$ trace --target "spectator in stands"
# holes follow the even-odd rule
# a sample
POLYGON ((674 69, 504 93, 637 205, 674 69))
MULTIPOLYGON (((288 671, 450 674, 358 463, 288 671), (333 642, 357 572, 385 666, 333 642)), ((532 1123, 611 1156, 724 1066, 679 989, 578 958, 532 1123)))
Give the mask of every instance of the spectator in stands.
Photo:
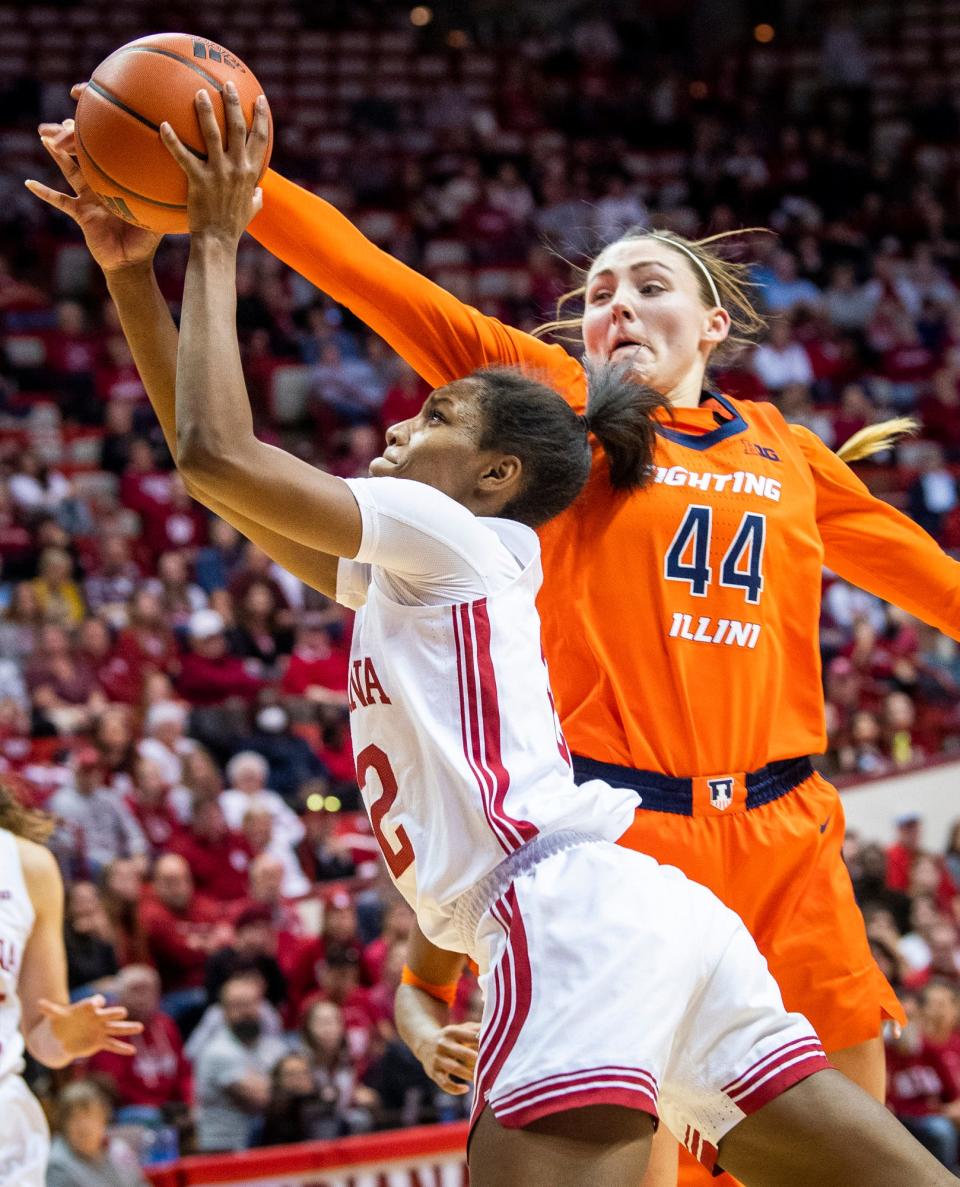
POLYGON ((118 653, 125 657, 133 671, 141 673, 144 680, 151 672, 163 672, 171 675, 178 669, 177 648, 171 625, 165 617, 159 598, 147 589, 141 587, 136 593, 129 607, 129 626, 122 631, 117 644, 118 653))
MULTIPOLYGON (((939 445, 944 451, 945 457, 952 462, 960 461, 960 382, 956 362, 951 362, 950 366, 937 371, 920 399, 917 411, 925 437, 939 445)), ((957 354, 955 348, 950 354, 957 354)))
POLYGON ((112 401, 107 404, 104 415, 104 423, 105 433, 101 443, 100 456, 100 466, 105 472, 119 476, 126 470, 129 465, 132 446, 135 440, 133 407, 122 401, 112 401))
POLYGON ((186 826, 172 839, 170 849, 187 860, 199 893, 221 904, 235 904, 244 898, 247 892, 248 874, 252 856, 250 848, 243 834, 228 827, 218 800, 214 798, 197 800, 186 826))
POLYGON ((176 627, 188 626, 192 615, 206 607, 208 599, 198 585, 190 581, 187 556, 185 551, 175 549, 162 552, 157 559, 157 575, 146 582, 144 586, 158 598, 165 617, 176 627))
POLYGON ((362 948, 361 971, 365 984, 374 985, 379 981, 388 952, 396 947, 405 948, 410 936, 415 917, 412 909, 403 899, 393 903, 385 914, 381 934, 362 948))
MULTIPOLYGON (((205 511, 187 493, 182 479, 177 472, 170 476, 168 501, 158 502, 149 507, 145 515, 144 534, 144 543, 151 556, 158 556, 172 552, 191 557, 205 544, 207 535, 207 524, 205 511)), ((194 609, 205 603, 205 596, 198 586, 189 586, 194 609)))
POLYGON ((282 887, 283 897, 289 899, 299 898, 309 893, 310 885, 299 864, 294 847, 290 841, 276 835, 274 819, 268 808, 252 807, 247 810, 242 820, 242 832, 252 857, 272 855, 283 864, 284 872, 282 887))
POLYGON ((148 843, 151 856, 155 857, 171 847, 171 842, 181 826, 168 802, 169 787, 159 765, 151 758, 141 755, 136 759, 135 778, 132 790, 124 802, 137 821, 148 843))
MULTIPOLYGON (((960 1088, 960 1019, 960 1002, 957 985, 947 981, 933 980, 926 985, 920 994, 920 1021, 927 1044, 939 1053, 950 1072, 955 1084, 960 1088)), ((951 1116, 956 1121, 958 1113, 951 1109, 951 1116)))
POLYGON ((334 881, 352 877, 356 872, 356 865, 348 845, 338 837, 339 817, 337 813, 324 810, 312 810, 308 807, 302 818, 305 828, 305 835, 297 850, 298 859, 307 876, 314 882, 334 881))
POLYGON ((219 906, 195 893, 191 871, 183 857, 171 852, 160 857, 154 866, 151 895, 143 902, 142 919, 151 958, 160 975, 163 994, 163 1008, 181 1027, 199 1015, 206 1003, 204 980, 207 956, 231 940, 232 931, 219 906))
POLYGON ((81 1081, 66 1085, 58 1100, 59 1133, 53 1139, 46 1177, 46 1187, 149 1187, 138 1166, 133 1152, 116 1138, 109 1138, 107 1128, 110 1117, 110 1105, 102 1090, 91 1081, 81 1081))
POLYGON ((271 585, 261 580, 250 584, 238 609, 238 629, 236 635, 237 652, 241 657, 254 661, 257 670, 265 676, 275 677, 282 657, 289 655, 293 647, 294 639, 293 632, 288 625, 290 614, 277 605, 271 585))
POLYGON ((254 731, 242 740, 238 750, 257 752, 269 763, 268 782, 288 804, 295 806, 299 803, 298 793, 303 785, 312 779, 323 779, 327 773, 324 765, 304 738, 291 731, 289 714, 285 707, 272 701, 276 694, 272 690, 261 695, 254 731))
POLYGON ((105 785, 120 795, 126 794, 132 789, 137 755, 131 711, 127 705, 115 704, 107 707, 98 717, 93 734, 93 741, 100 754, 103 767, 105 785))
POLYGON ((270 1071, 287 1050, 280 1039, 262 1034, 260 1010, 263 999, 262 981, 256 974, 244 973, 233 977, 222 986, 220 998, 226 1026, 215 1035, 198 1055, 195 1070, 195 1087, 197 1106, 197 1148, 202 1152, 242 1150, 251 1143, 252 1122, 268 1105, 270 1098, 270 1071))
POLYGON ((920 1023, 915 999, 905 999, 904 1005, 911 1020, 898 1038, 888 1033, 886 1044, 888 1082, 888 1106, 907 1129, 944 1165, 953 1171, 956 1167, 958 1150, 957 1131, 952 1120, 945 1114, 945 1106, 957 1100, 960 1090, 940 1052, 927 1041, 920 1023))
POLYGON ((771 275, 762 283, 762 302, 770 314, 788 314, 799 307, 816 309, 821 300, 821 292, 812 281, 799 277, 797 259, 790 251, 779 250, 773 255, 771 275))
POLYGON ((948 873, 956 887, 960 887, 960 819, 952 824, 945 852, 944 862, 948 873))
POLYGON ((340 1119, 333 1103, 325 1100, 315 1082, 309 1060, 301 1053, 291 1052, 281 1058, 272 1070, 270 1099, 266 1109, 260 1141, 265 1146, 280 1145, 334 1138, 342 1134, 340 1119))
POLYGON ((72 779, 53 795, 48 805, 59 821, 51 843, 67 879, 79 876, 97 876, 104 867, 118 858, 144 856, 147 852, 147 842, 136 820, 126 805, 104 786, 102 760, 98 751, 91 747, 83 747, 74 753, 71 764, 72 779))
POLYGON ((137 1052, 131 1057, 103 1051, 91 1058, 89 1069, 109 1084, 117 1109, 115 1120, 119 1123, 155 1127, 169 1122, 181 1114, 192 1100, 191 1070, 184 1054, 180 1034, 174 1021, 160 1009, 160 981, 155 969, 148 965, 132 964, 122 969, 117 978, 117 1002, 126 1008, 130 1019, 143 1023, 143 1032, 130 1039, 137 1052))
POLYGON ((14 504, 28 522, 35 522, 42 514, 58 514, 63 504, 73 495, 71 484, 63 474, 43 463, 35 451, 28 449, 18 455, 16 472, 8 479, 8 489, 14 504))
POLYGON ((908 491, 909 509, 911 516, 934 537, 939 537, 942 533, 945 517, 960 505, 960 492, 956 478, 944 463, 943 450, 933 443, 927 443, 921 453, 921 470, 908 491))
POLYGON ((229 787, 221 794, 220 801, 228 825, 234 829, 241 829, 246 815, 251 809, 263 809, 269 813, 273 821, 273 839, 278 845, 297 846, 304 836, 303 824, 291 809, 276 792, 266 787, 269 765, 261 755, 253 751, 242 751, 232 757, 225 768, 229 787))
POLYGON ((118 968, 117 952, 112 941, 110 923, 96 886, 89 882, 80 881, 70 884, 66 889, 64 909, 64 937, 67 956, 68 982, 72 1001, 97 993, 112 993, 118 968))
POLYGON ((83 597, 79 586, 72 576, 73 564, 69 554, 62 548, 48 547, 41 554, 39 564, 39 575, 34 582, 34 588, 43 618, 46 622, 65 627, 75 626, 84 619, 85 611, 83 597))
POLYGON ((242 604, 248 588, 253 582, 265 582, 270 586, 277 607, 284 610, 291 609, 291 602, 287 592, 289 587, 282 584, 280 579, 289 577, 272 561, 268 555, 250 541, 245 541, 242 546, 240 558, 231 573, 228 588, 231 597, 236 605, 242 604))
POLYGON ((81 624, 77 633, 76 657, 79 663, 91 669, 97 686, 107 700, 116 703, 133 704, 139 697, 140 677, 131 670, 128 660, 115 650, 114 639, 111 629, 103 618, 88 617, 81 624))
POLYGON ((348 676, 349 656, 346 650, 335 645, 331 636, 329 619, 321 612, 309 611, 299 619, 295 644, 281 683, 282 691, 290 697, 303 698, 311 703, 345 705, 348 676))
POLYGON ((832 270, 830 283, 824 294, 824 307, 831 323, 841 329, 858 332, 863 331, 869 320, 876 302, 876 294, 865 285, 858 284, 855 267, 848 261, 836 265, 832 270))
POLYGON ((307 1010, 301 1030, 302 1041, 309 1058, 312 1073, 322 1101, 327 1105, 336 1121, 337 1131, 329 1136, 341 1136, 351 1133, 367 1132, 373 1128, 374 1112, 378 1103, 376 1093, 362 1083, 362 1065, 352 1058, 341 1008, 331 1001, 317 1001, 307 1010))
POLYGON ((100 883, 101 900, 110 925, 110 937, 117 953, 119 966, 145 963, 148 958, 148 947, 140 916, 140 906, 143 890, 143 878, 139 862, 132 859, 118 859, 109 863, 101 872, 100 883))
POLYGON ((196 742, 185 735, 188 716, 186 708, 177 701, 162 701, 150 706, 144 722, 145 737, 139 742, 138 750, 141 757, 151 760, 157 767, 165 784, 172 789, 183 782, 184 761, 196 748, 196 742))
POLYGON ((265 683, 260 678, 250 675, 240 657, 228 654, 225 632, 226 625, 222 616, 213 609, 200 609, 191 614, 188 626, 189 650, 182 655, 178 690, 192 704, 200 706, 218 706, 235 699, 248 702, 254 699, 265 683))
POLYGON ((89 569, 84 581, 84 595, 90 611, 95 614, 105 611, 113 615, 131 599, 142 577, 139 567, 132 559, 129 538, 115 532, 100 537, 97 562, 89 569))
POLYGON ((752 354, 752 368, 769 392, 778 393, 791 384, 810 385, 815 378, 808 354, 800 342, 795 339, 789 320, 782 316, 771 323, 767 338, 752 354))
MULTIPOLYGON (((42 621, 42 612, 31 581, 19 581, 12 589, 9 603, 0 621, 0 653, 21 665, 34 650, 38 629, 42 621)), ((2 519, 2 507, 3 491, 0 487, 0 538, 3 532, 2 519)), ((0 556, 2 556, 2 542, 0 542, 0 556)))
POLYGON ((886 885, 892 889, 903 891, 908 890, 913 864, 922 852, 921 842, 922 834, 922 817, 916 811, 907 811, 895 819, 896 834, 894 842, 887 851, 886 885))
POLYGON ((232 525, 217 517, 211 517, 208 526, 208 544, 199 551, 195 563, 195 574, 197 582, 208 596, 215 590, 228 588, 230 576, 240 557, 243 545, 242 537, 232 525))
POLYGON ((287 995, 286 978, 277 960, 278 934, 273 926, 271 909, 265 905, 247 906, 237 917, 234 923, 234 938, 232 943, 211 954, 206 965, 206 984, 208 996, 211 1001, 219 1000, 221 990, 224 984, 238 973, 256 971, 263 978, 265 999, 278 1008, 285 1003, 287 995))

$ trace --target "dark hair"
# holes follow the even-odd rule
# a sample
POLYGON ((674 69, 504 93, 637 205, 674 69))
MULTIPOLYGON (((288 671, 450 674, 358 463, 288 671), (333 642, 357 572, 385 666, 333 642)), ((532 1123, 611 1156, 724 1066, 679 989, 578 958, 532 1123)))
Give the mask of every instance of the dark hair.
POLYGON ((656 437, 654 411, 668 406, 666 398, 633 379, 629 364, 587 367, 588 395, 586 415, 578 415, 553 388, 529 375, 510 368, 488 368, 471 375, 478 383, 483 426, 479 448, 502 450, 518 457, 522 465, 522 490, 501 510, 502 515, 536 528, 566 509, 581 492, 590 474, 592 457, 589 434, 595 435, 608 459, 610 484, 621 492, 645 486, 651 476, 656 437))

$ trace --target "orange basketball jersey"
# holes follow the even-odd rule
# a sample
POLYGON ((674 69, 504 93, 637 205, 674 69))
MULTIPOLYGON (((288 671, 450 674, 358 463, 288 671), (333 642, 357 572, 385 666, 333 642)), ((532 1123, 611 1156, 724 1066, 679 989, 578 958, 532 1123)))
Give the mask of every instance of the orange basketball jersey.
MULTIPOLYGON (((572 751, 594 759, 675 775, 723 775, 754 770, 770 761, 822 751, 824 731, 818 640, 821 565, 960 638, 960 569, 917 524, 870 494, 849 468, 808 431, 788 425, 773 406, 714 397, 662 420, 654 481, 642 492, 618 496, 610 488, 599 456, 587 489, 574 506, 542 530, 545 580, 539 604, 558 710, 572 751)), ((547 344, 485 316, 377 248, 330 205, 269 171, 264 180, 264 208, 250 229, 267 248, 353 312, 394 347, 428 382, 440 386, 485 365, 520 365, 540 375, 582 412, 587 391, 583 367, 560 346, 547 344)))

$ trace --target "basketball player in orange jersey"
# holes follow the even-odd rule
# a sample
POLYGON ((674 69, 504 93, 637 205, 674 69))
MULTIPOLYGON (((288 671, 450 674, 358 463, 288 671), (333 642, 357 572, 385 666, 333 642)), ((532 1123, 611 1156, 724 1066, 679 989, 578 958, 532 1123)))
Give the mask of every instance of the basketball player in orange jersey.
MULTIPOLYGON (((736 268, 717 257, 709 242, 691 242, 663 232, 626 237, 604 250, 590 268, 583 292, 582 333, 588 360, 631 360, 639 378, 669 398, 674 416, 662 422, 655 483, 625 497, 612 492, 601 459, 579 503, 541 531, 546 582, 539 603, 557 706, 580 775, 635 787, 640 803, 625 843, 685 871, 741 914, 771 966, 788 1006, 809 1016, 834 1064, 878 1097, 883 1097, 882 1021, 903 1018, 897 1001, 873 961, 841 856, 843 813, 836 791, 812 770, 807 756, 822 750, 825 740, 818 645, 821 565, 955 636, 960 635, 960 570, 917 525, 871 495, 847 467, 808 431, 785 423, 773 405, 737 402, 707 388, 706 367, 731 334, 759 325, 736 268)), ((263 180, 264 208, 249 229, 263 245, 365 321, 434 386, 490 364, 521 365, 540 373, 581 412, 586 390, 584 370, 567 352, 482 315, 377 248, 330 205, 269 171, 263 180)), ((69 147, 73 128, 51 124, 47 131, 69 147)))
MULTIPOLYGON (((706 369, 731 332, 759 324, 737 270, 704 244, 656 232, 626 237, 605 249, 588 269, 579 324, 588 361, 631 360, 638 377, 670 400, 674 419, 662 421, 655 484, 627 497, 612 492, 601 458, 579 503, 541 532, 546 579, 539 603, 557 706, 578 774, 634 787, 640 800, 633 827, 623 841, 708 886, 745 920, 780 985, 786 1005, 811 1019, 833 1063, 881 1100, 885 1092, 881 1023, 903 1017, 897 1000, 873 960, 841 855, 845 819, 838 794, 809 764, 825 743, 818 635, 822 566, 960 638, 960 570, 916 524, 870 494, 853 473, 808 430, 786 424, 774 405, 738 402, 710 389, 706 369)), ((433 385, 488 364, 518 364, 537 370, 582 412, 585 388, 583 367, 565 351, 485 317, 377 249, 332 207, 271 172, 264 180, 264 207, 250 231, 263 245, 365 321, 433 385)), ((684 1183, 707 1182, 692 1158, 684 1169, 684 1183)))

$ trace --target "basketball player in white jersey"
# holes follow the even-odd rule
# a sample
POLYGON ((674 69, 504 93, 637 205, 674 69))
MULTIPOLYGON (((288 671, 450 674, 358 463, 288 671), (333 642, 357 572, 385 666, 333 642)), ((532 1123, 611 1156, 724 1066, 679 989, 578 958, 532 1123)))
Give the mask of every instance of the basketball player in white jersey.
POLYGON ((63 889, 58 867, 50 851, 41 844, 52 826, 43 815, 26 810, 0 783, 0 1187, 43 1187, 49 1146, 48 1127, 41 1107, 22 1079, 24 1049, 45 1066, 57 1068, 103 1049, 130 1056, 136 1051, 124 1038, 142 1032, 142 1024, 128 1021, 125 1007, 108 1007, 100 995, 69 1005, 63 935, 63 889))
POLYGON ((723 1166, 750 1186, 945 1187, 954 1180, 882 1107, 828 1065, 810 1024, 785 1010, 762 958, 738 917, 678 872, 611 843, 633 819, 632 795, 599 782, 576 788, 541 656, 535 600, 541 577, 536 527, 573 501, 590 472, 589 427, 609 454, 611 481, 625 489, 643 481, 652 452, 651 412, 657 400, 613 374, 596 378, 585 419, 543 384, 510 372, 481 372, 432 393, 417 417, 392 428, 370 479, 340 480, 256 439, 235 334, 235 275, 237 242, 260 202, 255 188, 266 141, 266 109, 261 101, 248 138, 236 93, 225 87, 229 144, 225 149, 206 92, 196 102, 208 158, 197 160, 164 124, 162 138, 188 176, 192 238, 179 337, 151 270, 157 236, 120 222, 98 204, 68 153, 49 145, 77 196, 73 199, 33 182, 32 191, 76 219, 105 274, 145 386, 190 492, 314 587, 357 609, 349 693, 358 778, 388 868, 430 942, 475 958, 485 998, 469 1159, 473 1187, 628 1187, 641 1179, 658 1118, 710 1166, 723 1166))

